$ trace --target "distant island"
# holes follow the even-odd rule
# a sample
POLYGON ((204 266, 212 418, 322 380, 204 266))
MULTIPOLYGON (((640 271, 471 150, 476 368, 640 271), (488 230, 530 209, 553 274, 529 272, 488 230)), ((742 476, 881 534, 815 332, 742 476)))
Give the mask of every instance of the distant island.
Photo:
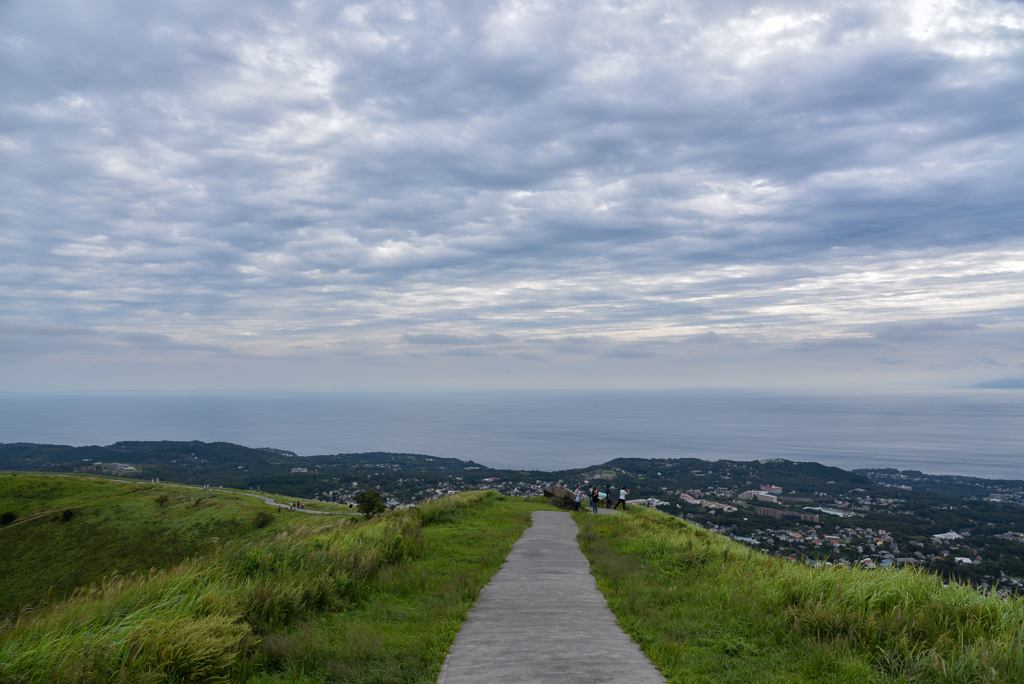
POLYGON ((976 384, 973 387, 989 389, 1024 389, 1024 378, 1005 378, 976 384))

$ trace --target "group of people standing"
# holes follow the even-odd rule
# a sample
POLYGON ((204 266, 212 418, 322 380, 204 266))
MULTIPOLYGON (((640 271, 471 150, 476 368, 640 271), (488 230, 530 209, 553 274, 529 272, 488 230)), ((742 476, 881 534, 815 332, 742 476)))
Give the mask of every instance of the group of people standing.
MULTIPOLYGON (((620 503, 624 511, 626 507, 626 498, 630 490, 623 488, 620 489, 618 498, 613 506, 610 485, 606 485, 604 493, 604 503, 606 508, 618 508, 620 503)), ((595 485, 590 487, 589 492, 590 505, 594 514, 597 514, 602 502, 601 492, 598 487, 595 485)), ((585 494, 578 483, 574 491, 575 505, 574 510, 578 512, 585 494)))

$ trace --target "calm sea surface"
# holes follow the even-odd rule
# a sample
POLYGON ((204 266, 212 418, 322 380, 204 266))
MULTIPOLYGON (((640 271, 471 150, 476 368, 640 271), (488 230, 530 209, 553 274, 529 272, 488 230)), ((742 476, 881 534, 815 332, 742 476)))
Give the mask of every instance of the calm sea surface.
POLYGON ((819 462, 844 468, 886 467, 982 477, 1024 479, 1024 390, 952 390, 917 394, 820 396, 697 391, 675 392, 276 393, 94 393, 32 394, 0 393, 0 442, 29 442, 78 445, 107 444, 123 440, 178 440, 227 441, 254 447, 275 447, 306 455, 372 451, 407 452, 474 460, 493 467, 549 470, 597 464, 619 456, 749 460, 776 457, 819 462))

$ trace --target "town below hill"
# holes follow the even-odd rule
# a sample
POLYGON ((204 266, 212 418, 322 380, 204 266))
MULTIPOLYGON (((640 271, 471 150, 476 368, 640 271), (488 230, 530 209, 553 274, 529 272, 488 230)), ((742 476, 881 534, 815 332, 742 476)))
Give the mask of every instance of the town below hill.
POLYGON ((628 502, 662 510, 743 542, 766 553, 810 564, 840 564, 876 568, 913 564, 986 589, 1024 593, 1024 480, 995 480, 884 469, 848 471, 815 463, 775 459, 757 461, 621 458, 586 468, 552 471, 495 469, 472 461, 413 454, 369 453, 301 457, 291 452, 271 448, 257 449, 227 443, 165 442, 120 442, 107 446, 76 447, 19 443, 0 445, 0 471, 86 473, 132 479, 267 491, 300 498, 348 504, 361 491, 377 489, 392 509, 462 491, 488 489, 515 496, 540 496, 553 485, 607 488, 616 499, 620 488, 629 490, 628 502))

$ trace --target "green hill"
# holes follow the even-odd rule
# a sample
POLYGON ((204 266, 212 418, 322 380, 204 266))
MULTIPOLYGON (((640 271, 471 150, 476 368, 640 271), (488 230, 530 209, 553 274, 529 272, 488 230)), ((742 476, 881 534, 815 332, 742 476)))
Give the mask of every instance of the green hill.
POLYGON ((96 582, 114 573, 122 575, 172 567, 187 558, 206 555, 234 541, 249 541, 278 533, 302 514, 279 514, 258 499, 240 494, 92 478, 0 473, 0 509, 16 515, 15 523, 0 529, 0 542, 5 550, 0 565, 0 617, 27 605, 63 600, 74 588, 96 582))
MULTIPOLYGON (((479 491, 455 495, 375 517, 274 514, 263 528, 255 524, 260 502, 229 494, 197 499, 194 491, 132 483, 13 475, 0 478, 5 503, 16 502, 23 521, 0 530, 5 546, 4 582, 21 575, 35 577, 20 590, 35 596, 51 577, 61 579, 65 600, 27 606, 0 622, 0 684, 30 682, 248 682, 255 684, 354 682, 433 682, 469 608, 543 502, 479 491), (60 569, 70 558, 100 579, 73 590, 76 575, 60 569), (165 569, 147 570, 155 558, 165 569)), ((799 684, 844 682, 1009 684, 1024 681, 1024 599, 985 593, 920 571, 812 567, 759 553, 720 535, 659 512, 632 505, 628 512, 602 516, 578 513, 581 546, 618 621, 672 683, 799 684)))
POLYGON ((727 538, 656 511, 633 507, 628 515, 606 516, 575 515, 581 526, 580 542, 600 587, 623 627, 641 646, 671 683, 798 684, 814 682, 969 683, 1013 684, 1024 681, 1024 598, 1003 598, 962 585, 944 583, 939 576, 915 570, 869 570, 837 566, 816 568, 760 553, 727 538))
POLYGON ((471 492, 365 520, 358 516, 273 515, 263 528, 256 527, 253 504, 238 495, 193 496, 204 492, 111 482, 5 476, 5 503, 18 502, 20 516, 46 510, 43 515, 0 529, 4 544, 17 538, 19 558, 5 552, 3 574, 26 595, 36 596, 46 582, 61 581, 66 599, 26 606, 0 622, 0 683, 27 682, 425 682, 437 679, 443 659, 475 598, 529 523, 531 512, 546 503, 506 498, 492 492, 471 492), (86 571, 98 579, 89 586, 67 591, 86 571), (156 560, 164 561, 166 569, 125 574, 156 560), (68 505, 76 513, 66 522, 61 512, 68 505), (171 567, 175 555, 189 558, 171 567))
POLYGON ((0 470, 95 474, 150 481, 154 478, 169 482, 271 491, 291 497, 309 498, 340 488, 350 492, 371 486, 389 492, 404 502, 413 500, 419 480, 435 483, 457 476, 474 485, 499 472, 471 461, 411 454, 362 453, 300 457, 290 451, 268 448, 252 448, 224 442, 176 441, 131 441, 102 446, 73 446, 21 443, 0 444, 0 470))

